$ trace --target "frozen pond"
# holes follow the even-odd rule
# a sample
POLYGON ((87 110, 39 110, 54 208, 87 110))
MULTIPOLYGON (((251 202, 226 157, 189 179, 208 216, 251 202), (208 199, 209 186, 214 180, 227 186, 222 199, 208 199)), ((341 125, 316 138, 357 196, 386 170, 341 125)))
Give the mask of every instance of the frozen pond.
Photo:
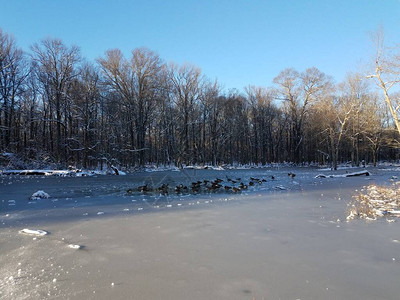
POLYGON ((227 171, 195 170, 137 173, 124 176, 104 176, 76 178, 7 176, 0 177, 0 299, 285 299, 399 299, 400 257, 400 231, 397 222, 356 220, 345 223, 347 204, 354 192, 371 183, 390 184, 390 178, 399 172, 395 169, 369 169, 371 176, 344 178, 314 178, 318 174, 343 174, 345 170, 334 172, 309 168, 281 169, 228 170, 227 171), (267 180, 239 193, 229 191, 189 193, 161 195, 156 193, 125 192, 141 185, 158 186, 166 182, 170 186, 220 178, 227 184, 227 178, 239 178, 247 184, 251 176, 267 180), (29 197, 40 189, 49 194, 50 198, 31 201, 29 197), (18 233, 25 228, 41 230, 50 233, 42 236, 18 233), (297 174, 293 179, 288 176, 288 171, 297 174))

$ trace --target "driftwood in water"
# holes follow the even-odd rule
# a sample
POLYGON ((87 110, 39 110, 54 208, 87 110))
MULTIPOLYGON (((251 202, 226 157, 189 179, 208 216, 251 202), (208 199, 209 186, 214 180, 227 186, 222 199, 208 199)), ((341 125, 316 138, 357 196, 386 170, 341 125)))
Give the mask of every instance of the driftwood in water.
POLYGON ((119 175, 119 170, 114 166, 112 165, 110 166, 113 171, 114 171, 115 175, 119 175))

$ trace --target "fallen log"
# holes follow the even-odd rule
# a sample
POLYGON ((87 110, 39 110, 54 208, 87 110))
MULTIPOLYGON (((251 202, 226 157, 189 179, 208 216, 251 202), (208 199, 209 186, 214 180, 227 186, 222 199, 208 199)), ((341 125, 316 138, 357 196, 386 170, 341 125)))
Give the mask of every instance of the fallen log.
POLYGON ((344 177, 349 177, 360 176, 364 175, 366 176, 370 176, 370 173, 366 170, 364 171, 357 172, 345 174, 346 176, 344 177))
POLYGON ((366 171, 361 171, 357 172, 349 173, 338 175, 331 175, 319 174, 314 177, 316 178, 343 178, 350 177, 361 176, 366 175, 364 176, 368 176, 372 175, 368 172, 370 171, 364 170, 366 171))

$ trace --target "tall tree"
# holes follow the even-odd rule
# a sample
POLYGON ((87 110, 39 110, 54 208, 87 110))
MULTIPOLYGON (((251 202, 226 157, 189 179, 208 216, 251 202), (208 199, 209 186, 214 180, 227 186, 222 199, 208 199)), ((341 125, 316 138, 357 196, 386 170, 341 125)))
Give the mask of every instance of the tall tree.
POLYGON ((170 76, 173 98, 178 114, 178 118, 180 122, 180 131, 179 135, 181 152, 178 158, 178 164, 184 163, 187 164, 192 162, 195 140, 190 138, 190 134, 194 135, 193 130, 190 132, 195 121, 194 116, 198 107, 198 102, 200 93, 202 77, 201 76, 201 70, 195 66, 186 64, 180 67, 174 64, 170 64, 170 76))
POLYGON ((106 85, 120 95, 123 101, 127 111, 132 117, 129 121, 130 135, 130 147, 124 150, 134 153, 139 153, 138 162, 141 167, 145 162, 145 150, 147 150, 145 143, 145 138, 150 118, 155 106, 160 99, 161 91, 165 80, 161 77, 164 66, 157 54, 146 48, 134 49, 131 53, 131 58, 128 60, 124 58, 121 51, 117 49, 107 51, 105 57, 97 60, 103 72, 106 85))
POLYGON ((222 132, 224 124, 223 113, 223 106, 224 98, 220 96, 220 87, 217 81, 213 82, 205 82, 200 93, 199 97, 201 109, 201 135, 200 139, 201 157, 203 162, 212 162, 212 164, 217 165, 217 161, 221 160, 220 151, 221 141, 224 137, 222 132))
POLYGON ((273 146, 273 142, 272 138, 273 134, 273 124, 277 111, 277 107, 272 103, 275 96, 273 90, 260 87, 249 86, 245 89, 247 96, 250 110, 249 115, 252 126, 251 125, 252 130, 253 160, 255 162, 264 164, 268 161, 272 161, 273 146))
POLYGON ((82 166, 86 168, 93 165, 93 154, 95 149, 99 144, 97 131, 100 130, 99 125, 99 112, 100 98, 99 75, 95 67, 90 64, 84 64, 79 71, 79 76, 72 84, 70 95, 72 100, 72 104, 69 115, 73 120, 70 122, 71 130, 71 136, 68 140, 68 146, 70 151, 76 153, 76 162, 81 162, 82 166))
POLYGON ((37 67, 38 77, 45 93, 45 98, 47 98, 49 111, 47 122, 50 128, 50 138, 52 144, 53 138, 53 125, 55 122, 55 153, 58 161, 67 161, 67 130, 68 126, 66 116, 66 112, 69 100, 68 95, 71 84, 78 75, 77 68, 77 64, 80 60, 80 51, 78 47, 74 46, 68 47, 59 39, 54 39, 48 38, 38 44, 34 44, 31 48, 33 53, 32 58, 37 67))
POLYGON ((392 93, 400 83, 400 55, 399 48, 385 46, 384 41, 384 35, 383 28, 377 31, 372 38, 376 49, 374 67, 374 72, 366 77, 369 78, 374 78, 377 85, 383 93, 385 101, 389 109, 398 133, 400 134, 400 98, 394 93, 392 93))
POLYGON ((16 107, 18 99, 23 90, 23 84, 29 72, 27 66, 22 50, 18 48, 13 37, 3 32, 0 27, 0 109, 0 149, 17 150, 15 149, 9 149, 10 145, 15 143, 18 138, 17 126, 18 124, 15 119, 16 115, 16 107))
POLYGON ((291 68, 282 71, 278 76, 274 78, 274 82, 278 87, 278 94, 280 94, 283 101, 289 121, 289 133, 288 140, 290 155, 289 157, 291 161, 299 163, 298 162, 302 161, 301 147, 304 140, 303 129, 304 123, 308 113, 309 106, 316 100, 322 97, 329 91, 332 85, 332 79, 328 76, 316 68, 310 68, 301 73, 291 68))
MULTIPOLYGON (((370 107, 369 102, 371 102, 372 98, 370 94, 368 83, 362 75, 357 73, 348 73, 344 81, 338 85, 339 94, 346 99, 353 107, 349 122, 349 137, 351 140, 351 160, 354 165, 358 166, 360 162, 360 141, 364 131, 368 126, 368 121, 365 117, 366 112, 370 107)), ((372 114, 376 113, 375 110, 372 114)))

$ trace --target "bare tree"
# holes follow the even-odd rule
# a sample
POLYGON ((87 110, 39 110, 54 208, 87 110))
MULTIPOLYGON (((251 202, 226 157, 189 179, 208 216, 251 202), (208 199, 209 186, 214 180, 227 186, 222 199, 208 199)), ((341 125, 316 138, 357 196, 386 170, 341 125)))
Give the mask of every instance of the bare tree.
POLYGON ((333 95, 321 100, 318 107, 320 113, 324 114, 324 131, 321 133, 328 138, 328 144, 329 144, 332 167, 333 170, 337 170, 339 155, 340 147, 342 139, 346 134, 348 130, 348 123, 354 111, 354 103, 350 102, 346 97, 334 96, 333 95))
POLYGON ((48 102, 49 112, 47 120, 50 128, 50 134, 51 144, 53 141, 53 124, 56 123, 55 141, 56 139, 55 153, 58 161, 64 160, 65 162, 68 159, 67 154, 66 142, 67 136, 67 125, 66 112, 68 104, 68 94, 71 83, 76 78, 78 74, 76 66, 80 59, 80 50, 77 46, 68 47, 59 39, 53 39, 49 38, 44 40, 39 44, 34 44, 31 48, 33 53, 32 58, 37 67, 38 77, 45 93, 48 102))
POLYGON ((275 94, 273 90, 260 87, 249 86, 245 89, 249 105, 249 117, 252 125, 251 127, 252 131, 253 159, 254 162, 260 162, 264 164, 268 161, 272 161, 273 145, 274 144, 273 137, 273 125, 277 110, 276 106, 273 103, 273 99, 275 98, 275 94))
MULTIPOLYGON (((18 127, 19 123, 16 119, 16 106, 19 97, 23 91, 23 84, 29 73, 26 62, 22 50, 17 47, 14 38, 7 34, 2 32, 0 27, 0 111, 0 141, 3 149, 7 148, 12 144, 16 145, 15 143, 18 139, 18 127)), ((16 149, 7 149, 10 150, 18 150, 16 149)))
POLYGON ((41 152, 44 149, 40 145, 43 138, 39 129, 41 124, 42 108, 39 104, 40 102, 40 90, 35 71, 36 66, 32 63, 29 74, 24 84, 20 107, 21 113, 21 123, 24 124, 21 137, 25 154, 30 159, 36 158, 37 154, 41 152))
POLYGON ((316 100, 322 97, 331 89, 332 83, 332 79, 328 76, 316 68, 310 68, 299 74, 296 70, 290 68, 282 71, 278 76, 274 78, 274 82, 278 87, 278 94, 280 94, 285 106, 289 121, 289 129, 288 146, 290 154, 289 158, 291 161, 298 162, 302 161, 301 148, 303 141, 304 143, 303 127, 308 111, 310 104, 316 100))
POLYGON ((367 111, 373 107, 370 105, 372 98, 369 89, 368 83, 362 75, 358 73, 348 73, 344 81, 338 85, 338 90, 343 98, 344 96, 350 104, 351 102, 353 106, 353 111, 349 121, 349 128, 348 137, 351 141, 351 160, 354 165, 359 166, 360 162, 360 157, 361 147, 360 143, 366 128, 368 127, 369 120, 365 117, 367 113, 371 118, 376 111, 370 113, 367 111))
POLYGON ((71 129, 70 128, 71 135, 68 141, 68 147, 71 152, 75 153, 75 161, 76 163, 80 162, 85 169, 94 164, 89 162, 93 160, 94 156, 93 154, 95 149, 99 144, 97 132, 100 128, 98 128, 99 116, 100 95, 99 82, 99 74, 93 65, 85 63, 79 71, 79 77, 72 83, 70 95, 72 101, 72 105, 69 112, 69 115, 72 119, 70 123, 71 129))
MULTIPOLYGON (((200 93, 202 77, 201 76, 201 70, 195 66, 186 64, 180 67, 174 64, 170 64, 170 76, 173 98, 178 114, 177 116, 180 121, 180 130, 179 135, 181 144, 180 145, 181 152, 178 158, 178 165, 182 163, 190 163, 192 158, 195 145, 194 142, 194 138, 190 139, 190 131, 194 125, 194 115, 197 108, 200 93)), ((192 129, 192 131, 192 137, 194 134, 192 129)))
POLYGON ((201 135, 200 140, 201 156, 204 163, 211 160, 212 164, 217 165, 217 163, 221 158, 220 152, 223 141, 222 141, 225 137, 222 131, 224 126, 223 111, 223 106, 224 98, 220 96, 220 87, 217 81, 212 82, 204 82, 199 97, 201 105, 201 135))
POLYGON ((128 113, 134 118, 130 118, 130 148, 127 150, 133 153, 139 153, 138 163, 142 166, 145 162, 145 137, 151 115, 155 106, 160 98, 160 91, 162 88, 162 80, 160 77, 164 67, 158 55, 147 48, 133 49, 131 58, 128 60, 124 58, 121 51, 117 49, 106 51, 106 58, 99 58, 98 61, 105 77, 105 82, 107 86, 121 95, 128 113))
POLYGON ((400 98, 395 96, 391 91, 396 89, 400 82, 400 53, 398 48, 393 47, 391 48, 384 45, 384 34, 382 28, 376 32, 372 38, 376 48, 375 60, 374 65, 374 70, 373 74, 368 75, 367 78, 374 78, 377 85, 382 91, 387 105, 398 133, 400 134, 400 98))
POLYGON ((372 162, 375 167, 378 161, 378 155, 381 148, 384 142, 384 129, 383 120, 384 120, 382 107, 379 104, 376 98, 370 96, 370 99, 365 106, 365 111, 363 115, 366 125, 363 129, 363 134, 367 142, 367 145, 370 150, 372 154, 372 162))
POLYGON ((232 164, 239 163, 243 164, 251 162, 251 149, 248 107, 246 98, 236 90, 231 90, 225 98, 223 109, 224 129, 225 142, 221 145, 224 155, 225 161, 232 164))

